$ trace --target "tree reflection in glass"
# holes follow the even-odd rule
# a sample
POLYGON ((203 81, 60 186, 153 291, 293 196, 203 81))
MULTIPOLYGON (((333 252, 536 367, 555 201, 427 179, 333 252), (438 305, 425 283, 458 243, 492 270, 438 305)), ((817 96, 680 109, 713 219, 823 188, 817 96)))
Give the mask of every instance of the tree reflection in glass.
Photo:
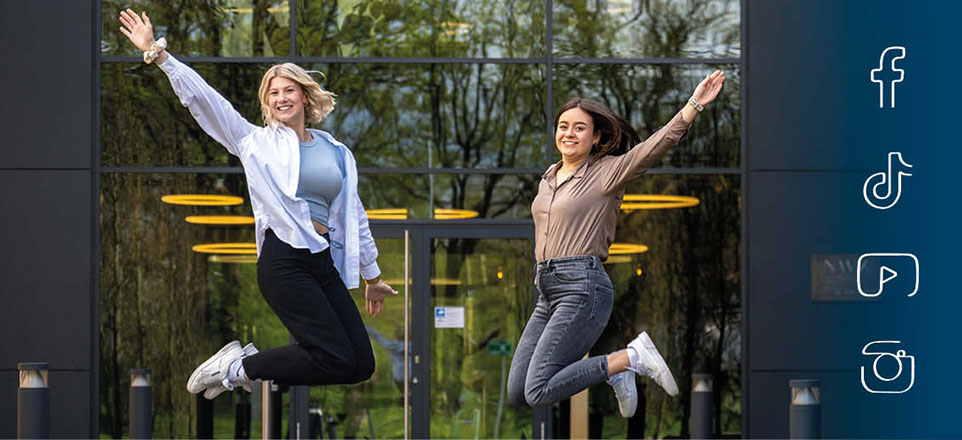
MULTIPOLYGON (((262 346, 277 346, 287 342, 287 332, 261 298, 256 286, 254 265, 250 263, 218 262, 209 255, 193 251, 192 246, 203 243, 254 242, 253 226, 209 226, 186 223, 187 215, 252 215, 249 203, 234 206, 210 207, 170 205, 161 201, 161 197, 170 194, 214 194, 247 196, 246 184, 242 174, 109 174, 101 175, 100 240, 100 375, 101 431, 119 439, 126 425, 126 397, 130 368, 149 367, 152 371, 154 431, 159 438, 194 438, 194 396, 185 392, 184 385, 196 363, 230 339, 250 340, 262 346)), ((233 422, 216 427, 217 437, 234 437, 233 422)), ((217 406, 217 418, 224 421, 233 419, 233 408, 217 406)))
POLYGON ((553 15, 554 55, 562 57, 593 58, 738 58, 741 52, 740 41, 740 0, 555 0, 553 15))
MULTIPOLYGON (((151 65, 123 63, 109 63, 101 66, 101 125, 102 135, 101 158, 103 166, 239 166, 239 161, 201 129, 173 93, 169 81, 161 70, 151 65)), ((262 120, 257 94, 261 77, 269 65, 253 64, 216 64, 194 63, 193 67, 217 90, 224 95, 247 120, 257 123, 262 120)))
POLYGON ((297 37, 298 55, 333 57, 427 57, 438 58, 461 57, 509 58, 544 56, 545 51, 545 24, 544 0, 436 0, 414 1, 369 0, 303 0, 297 2, 297 37))
MULTIPOLYGON (((305 65, 326 74, 325 87, 338 95, 337 108, 320 127, 332 133, 353 150, 360 167, 452 167, 459 168, 540 167, 543 161, 544 131, 544 69, 540 65, 450 64, 411 65, 357 64, 305 65)), ((223 148, 203 133, 173 95, 166 77, 159 69, 141 64, 112 63, 102 65, 102 163, 107 166, 220 166, 237 164, 223 148)), ((194 63, 193 67, 253 124, 261 121, 257 92, 261 75, 269 66, 265 64, 194 63)))
POLYGON ((140 56, 140 52, 127 41, 125 36, 117 31, 117 17, 120 11, 129 7, 137 12, 148 11, 154 23, 162 23, 154 28, 158 35, 167 38, 170 52, 179 57, 220 56, 231 57, 272 56, 285 56, 290 54, 290 25, 288 0, 211 0, 200 2, 181 0, 176 1, 158 0, 135 0, 129 1, 101 0, 101 54, 107 56, 140 56))
POLYGON ((401 64, 393 65, 371 64, 334 64, 311 66, 327 73, 326 87, 339 95, 338 107, 321 127, 334 133, 354 150, 360 167, 448 167, 465 168, 540 167, 543 159, 544 131, 544 71, 542 66, 521 64, 401 64))

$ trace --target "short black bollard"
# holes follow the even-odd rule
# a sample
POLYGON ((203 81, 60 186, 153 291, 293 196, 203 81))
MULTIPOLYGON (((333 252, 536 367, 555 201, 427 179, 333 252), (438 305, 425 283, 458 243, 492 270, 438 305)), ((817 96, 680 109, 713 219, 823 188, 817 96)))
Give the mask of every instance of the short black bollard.
POLYGON ((18 414, 17 437, 21 439, 29 439, 33 438, 42 439, 49 438, 49 398, 48 377, 49 363, 18 363, 19 377, 18 400, 18 414))
POLYGON ((711 374, 692 374, 692 381, 690 429, 691 439, 707 439, 712 437, 712 388, 713 386, 711 374))
POLYGON ((150 382, 151 370, 147 369, 130 369, 131 379, 129 393, 129 417, 128 434, 130 439, 151 439, 153 431, 152 406, 152 392, 150 382))
POLYGON ((821 439, 821 429, 820 380, 790 380, 791 394, 790 419, 790 439, 821 439))
POLYGON ((251 434, 251 416, 252 406, 250 398, 247 393, 235 393, 237 396, 235 406, 235 424, 234 439, 249 439, 251 434))
POLYGON ((205 398, 201 392, 195 396, 196 410, 196 427, 195 438, 200 439, 213 439, 213 401, 205 398))
POLYGON ((630 439, 641 438, 645 438, 647 400, 646 393, 646 385, 644 381, 636 380, 636 386, 638 398, 637 408, 634 416, 627 420, 627 433, 626 438, 630 439))
POLYGON ((271 407, 271 436, 268 438, 275 439, 279 439, 286 438, 282 436, 282 415, 284 388, 272 382, 270 397, 271 407))

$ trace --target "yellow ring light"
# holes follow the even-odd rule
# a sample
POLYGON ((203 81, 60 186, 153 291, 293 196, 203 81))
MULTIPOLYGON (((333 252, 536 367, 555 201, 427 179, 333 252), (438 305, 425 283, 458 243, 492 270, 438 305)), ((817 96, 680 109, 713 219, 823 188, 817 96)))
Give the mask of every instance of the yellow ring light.
POLYGON ((369 219, 390 220, 403 220, 408 218, 408 210, 404 208, 391 208, 389 209, 374 209, 366 210, 369 219))
POLYGON ((217 263, 238 264, 254 264, 258 261, 256 255, 211 255, 208 259, 209 262, 217 263))
POLYGON ((609 248, 609 255, 616 255, 637 254, 646 252, 650 249, 648 246, 641 244, 619 243, 613 243, 609 248))
POLYGON ((478 217, 479 213, 477 211, 458 209, 450 209, 436 208, 434 211, 434 218, 442 220, 462 219, 466 219, 478 217))
MULTIPOLYGON (((369 219, 390 220, 403 220, 408 219, 408 209, 404 208, 388 208, 386 209, 376 209, 366 210, 369 219)), ((437 208, 434 211, 434 218, 441 220, 469 219, 478 217, 479 213, 473 210, 437 208)))
POLYGON ((623 202, 620 207, 622 210, 629 211, 644 209, 664 209, 683 208, 695 206, 701 203, 699 199, 691 196, 673 195, 637 194, 625 194, 623 198, 623 202))
POLYGON ((173 195, 166 195, 161 198, 162 202, 177 205, 202 206, 228 206, 239 205, 243 203, 243 198, 235 196, 203 194, 177 194, 173 195))
POLYGON ((184 221, 192 224, 211 225, 250 225, 255 223, 254 217, 250 216, 187 216, 184 221))
POLYGON ((242 255, 255 255, 257 252, 255 243, 210 243, 206 244, 193 245, 192 250, 199 253, 223 254, 242 255))

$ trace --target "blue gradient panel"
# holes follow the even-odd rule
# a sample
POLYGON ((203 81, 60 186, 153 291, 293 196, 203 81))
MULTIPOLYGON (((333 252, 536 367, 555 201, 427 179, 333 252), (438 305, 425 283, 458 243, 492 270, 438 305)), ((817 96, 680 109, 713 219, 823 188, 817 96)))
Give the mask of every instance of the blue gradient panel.
MULTIPOLYGON (((824 438, 962 437, 960 386, 956 385, 962 375, 962 196, 962 143, 957 134, 962 124, 962 60, 959 56, 962 2, 842 1, 749 1, 748 6, 748 213, 748 264, 749 436, 785 438, 788 434, 789 379, 820 379, 824 438), (839 272, 848 284, 821 283, 853 294, 820 301, 813 292, 814 255, 854 259, 871 252, 851 268, 862 273, 839 272), (889 152, 899 152, 908 168, 895 159, 892 176, 904 171, 898 202, 893 204, 897 186, 879 185, 883 199, 868 198, 881 210, 868 205, 863 189, 871 175, 884 172, 889 181, 889 152), (895 108, 890 108, 891 80, 901 75, 891 67, 892 51, 875 77, 885 84, 884 108, 879 108, 879 84, 871 82, 871 69, 878 69, 883 51, 892 46, 904 47, 905 57, 896 61, 894 68, 904 70, 904 81, 895 84, 895 108), (900 344, 881 343, 865 348, 872 341, 896 341, 900 344), (904 350, 899 373, 898 350, 904 350), (860 277, 864 295, 858 294, 860 277)), ((820 274, 837 269, 830 258, 820 274)), ((880 174, 869 184, 882 183, 880 174)))

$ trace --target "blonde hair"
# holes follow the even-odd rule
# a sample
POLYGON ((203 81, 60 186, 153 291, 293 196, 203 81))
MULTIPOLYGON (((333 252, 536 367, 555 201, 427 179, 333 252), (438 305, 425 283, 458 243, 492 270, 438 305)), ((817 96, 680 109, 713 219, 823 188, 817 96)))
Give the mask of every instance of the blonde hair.
POLYGON ((321 73, 313 71, 308 71, 293 63, 284 63, 271 66, 264 75, 258 93, 261 105, 262 115, 266 126, 276 121, 267 102, 269 85, 271 80, 276 77, 286 78, 299 84, 308 101, 305 107, 305 122, 309 124, 322 122, 335 106, 334 94, 325 90, 311 77, 309 73, 321 73))

